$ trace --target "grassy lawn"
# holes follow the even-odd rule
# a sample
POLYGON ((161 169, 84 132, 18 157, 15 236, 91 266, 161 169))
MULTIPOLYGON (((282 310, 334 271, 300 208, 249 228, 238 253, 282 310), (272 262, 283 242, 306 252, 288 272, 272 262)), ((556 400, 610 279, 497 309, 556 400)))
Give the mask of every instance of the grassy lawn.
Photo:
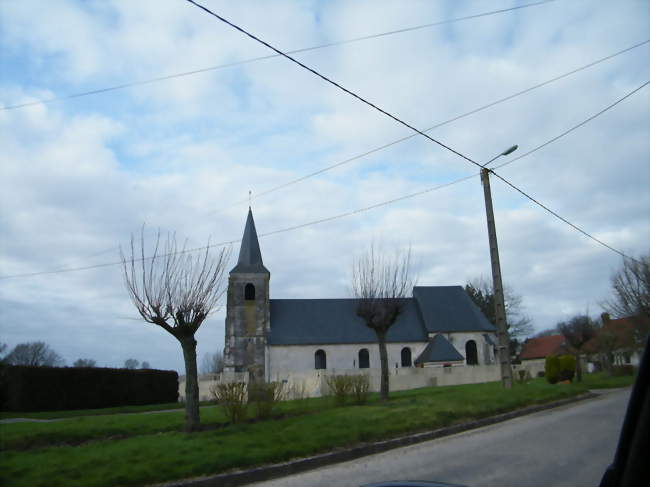
MULTIPOLYGON (((139 406, 124 406, 98 409, 78 410, 53 411, 35 412, 0 412, 0 419, 19 418, 44 419, 50 419, 67 418, 85 416, 92 416, 107 415, 127 413, 135 413, 181 409, 184 407, 182 403, 176 402, 169 403, 139 406)), ((211 404, 207 401, 203 401, 200 405, 206 405, 211 404)))
POLYGON ((327 398, 282 402, 274 419, 229 426, 220 408, 203 408, 201 421, 212 429, 190 435, 182 432, 183 411, 143 415, 121 415, 73 418, 51 423, 21 423, 0 425, 1 438, 0 473, 4 486, 53 486, 84 485, 93 486, 140 485, 222 472, 230 469, 283 461, 332 449, 488 416, 525 406, 573 396, 587 391, 587 384, 551 385, 537 379, 504 392, 499 383, 429 388, 393 393, 389 402, 381 404, 374 395, 368 405, 335 408, 327 398))

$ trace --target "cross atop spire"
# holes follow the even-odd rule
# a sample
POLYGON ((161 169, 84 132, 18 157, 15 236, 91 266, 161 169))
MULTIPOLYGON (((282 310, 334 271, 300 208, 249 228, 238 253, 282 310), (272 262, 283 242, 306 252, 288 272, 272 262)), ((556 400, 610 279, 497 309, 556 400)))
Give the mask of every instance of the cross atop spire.
POLYGON ((268 269, 264 267, 254 221, 251 208, 249 206, 249 210, 242 240, 237 265, 229 272, 252 273, 269 273, 268 269))

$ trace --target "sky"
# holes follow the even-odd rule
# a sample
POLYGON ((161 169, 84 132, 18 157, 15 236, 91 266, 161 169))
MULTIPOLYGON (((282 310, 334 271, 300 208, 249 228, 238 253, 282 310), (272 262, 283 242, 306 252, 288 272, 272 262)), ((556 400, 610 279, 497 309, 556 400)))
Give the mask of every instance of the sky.
MULTIPOLYGON (((460 285, 491 274, 483 192, 475 165, 419 135, 267 194, 268 190, 411 135, 412 131, 285 59, 278 57, 240 64, 273 52, 184 0, 92 1, 2 0, 0 8, 0 342, 9 345, 44 340, 71 365, 77 358, 92 358, 101 366, 122 366, 128 357, 149 362, 153 368, 184 370, 180 344, 163 330, 140 319, 128 296, 118 264, 60 273, 29 274, 120 262, 119 249, 143 228, 149 244, 158 232, 173 232, 190 246, 241 239, 249 195, 259 235, 326 219, 321 223, 260 237, 263 260, 271 275, 270 298, 326 298, 350 296, 351 263, 374 242, 389 252, 411 248, 419 285, 460 285), (24 104, 231 63, 235 65, 163 81, 15 108, 24 104), (470 176, 462 182, 339 218, 328 219, 470 176)), ((297 59, 420 130, 431 127, 650 39, 650 1, 606 2, 559 0, 538 5, 294 54, 297 59)), ((630 257, 650 252, 650 86, 646 86, 608 111, 556 141, 495 172, 588 233, 630 257)), ((598 316, 611 292, 610 277, 623 263, 620 255, 574 230, 493 176, 492 192, 504 284, 521 296, 524 309, 538 332, 580 313, 598 316)), ((644 44, 591 67, 432 130, 430 136, 482 164, 516 143, 520 149, 492 164, 507 162, 545 143, 592 116, 650 80, 650 44, 644 44)), ((241 1, 202 0, 202 4, 281 50, 293 50, 459 18, 531 3, 511 1, 241 1)), ((224 306, 203 323, 197 334, 199 357, 224 348, 224 306)), ((230 269, 240 248, 235 242, 230 269)))

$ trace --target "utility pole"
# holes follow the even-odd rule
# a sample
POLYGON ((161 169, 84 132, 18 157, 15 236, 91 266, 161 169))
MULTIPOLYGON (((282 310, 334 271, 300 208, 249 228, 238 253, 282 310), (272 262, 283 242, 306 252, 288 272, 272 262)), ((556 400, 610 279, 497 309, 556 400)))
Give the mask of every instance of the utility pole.
MULTIPOLYGON (((503 289, 502 283, 497 239, 495 226, 489 177, 490 170, 485 167, 481 168, 481 179, 484 191, 488 231, 491 261, 492 274, 498 344, 498 357, 501 369, 501 379, 504 388, 508 389, 512 388, 513 381, 510 354, 509 337, 507 331, 507 327, 503 289)), ((500 155, 507 155, 508 151, 500 155)), ((515 150, 516 146, 510 151, 511 152, 515 150)))

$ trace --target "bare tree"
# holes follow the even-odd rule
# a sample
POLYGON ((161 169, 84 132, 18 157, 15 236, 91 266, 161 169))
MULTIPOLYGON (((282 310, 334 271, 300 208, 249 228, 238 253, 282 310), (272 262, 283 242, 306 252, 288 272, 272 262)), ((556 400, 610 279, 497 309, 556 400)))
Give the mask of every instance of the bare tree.
POLYGON ((141 369, 151 369, 151 367, 148 361, 143 361, 140 366, 141 369))
POLYGON ((130 359, 125 360, 123 368, 134 370, 132 369, 137 369, 139 365, 139 360, 132 358, 128 358, 130 359))
POLYGON ((216 351, 213 353, 205 353, 202 360, 200 369, 202 374, 210 374, 219 373, 223 371, 224 364, 223 353, 220 351, 216 351))
POLYGON ((650 330, 650 253, 636 259, 624 258, 622 269, 613 275, 611 279, 613 291, 613 296, 602 305, 614 318, 628 318, 634 327, 633 337, 637 348, 643 348, 650 330))
POLYGON ((126 287, 136 308, 143 319, 162 328, 178 340, 183 351, 185 370, 186 430, 191 431, 198 430, 200 423, 195 333, 207 317, 216 307, 225 290, 223 283, 224 271, 230 256, 230 247, 223 247, 215 260, 210 256, 209 245, 200 254, 188 251, 185 245, 181 248, 177 246, 175 235, 168 235, 162 250, 159 233, 151 257, 145 257, 144 228, 140 240, 139 256, 137 256, 133 237, 131 238, 130 257, 121 252, 126 287))
POLYGON ((377 254, 373 245, 369 250, 353 263, 352 284, 353 294, 357 301, 356 308, 356 314, 364 320, 365 325, 374 331, 378 341, 381 370, 380 398, 383 402, 388 399, 389 389, 389 380, 388 359, 386 345, 386 336, 389 329, 394 323, 406 304, 406 299, 412 292, 415 281, 410 275, 411 254, 410 249, 405 253, 396 252, 393 259, 377 254))
POLYGON ((63 359, 58 353, 53 350, 44 342, 33 342, 18 344, 4 359, 7 364, 14 365, 41 366, 46 366, 53 367, 66 365, 63 359))
POLYGON ((592 319, 586 315, 580 315, 574 317, 567 322, 558 323, 557 328, 559 332, 563 335, 576 356, 576 374, 578 383, 582 381, 582 370, 580 356, 584 345, 589 341, 596 336, 596 326, 592 319))
POLYGON ((618 318, 628 317, 638 315, 644 315, 650 319, 650 253, 637 259, 623 258, 623 268, 615 273, 611 279, 613 291, 613 297, 608 300, 605 304, 605 308, 613 317, 618 318))
POLYGON ((73 364, 73 367, 96 367, 96 361, 92 359, 83 358, 79 358, 81 359, 77 359, 73 364))
MULTIPOLYGON (((504 286, 504 295, 507 327, 508 333, 511 339, 523 339, 533 334, 534 328, 529 317, 524 313, 523 298, 517 294, 508 286, 504 286)), ((496 315, 494 301, 493 284, 482 277, 470 280, 465 286, 465 290, 470 297, 483 313, 490 322, 496 326, 496 315)))

